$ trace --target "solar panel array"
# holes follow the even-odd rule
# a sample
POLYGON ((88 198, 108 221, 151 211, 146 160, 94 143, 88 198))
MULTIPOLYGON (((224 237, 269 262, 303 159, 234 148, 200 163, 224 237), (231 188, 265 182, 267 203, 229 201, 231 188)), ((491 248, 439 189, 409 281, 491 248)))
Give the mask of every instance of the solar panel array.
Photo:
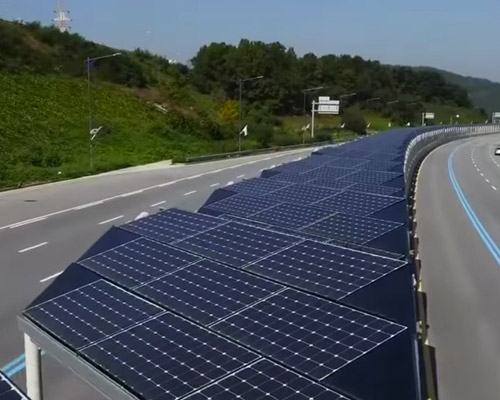
MULTIPOLYGON (((29 400, 27 396, 26 396, 5 376, 0 372, 0 400, 29 400)), ((303 382, 305 386, 308 382, 303 382)), ((334 399, 337 398, 333 396, 334 399)), ((338 397, 339 399, 342 397, 338 397)))
POLYGON ((308 158, 264 172, 262 176, 221 189, 196 213, 177 210, 167 210, 116 229, 129 232, 119 245, 103 236, 99 252, 80 261, 60 276, 23 314, 25 318, 76 354, 79 361, 89 364, 137 398, 146 400, 169 399, 211 400, 238 399, 400 399, 417 400, 418 393, 414 352, 415 319, 413 302, 401 296, 400 285, 411 287, 412 279, 406 254, 399 254, 393 242, 395 232, 406 236, 404 206, 401 156, 413 134, 405 131, 379 135, 336 147, 324 148, 308 158), (393 369, 400 371, 402 382, 393 387, 393 369), (80 285, 71 275, 76 269, 86 277, 80 285))

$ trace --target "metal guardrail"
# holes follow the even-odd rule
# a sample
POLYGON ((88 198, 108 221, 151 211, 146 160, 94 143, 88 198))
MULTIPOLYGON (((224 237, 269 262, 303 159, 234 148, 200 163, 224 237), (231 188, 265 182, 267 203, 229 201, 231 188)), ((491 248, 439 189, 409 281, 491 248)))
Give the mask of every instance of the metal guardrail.
POLYGON ((303 148, 314 147, 346 143, 357 139, 352 139, 341 139, 330 141, 301 144, 286 146, 280 146, 268 148, 258 149, 245 150, 240 152, 232 152, 226 153, 212 154, 186 158, 186 163, 193 163, 209 161, 213 160, 226 159, 247 156, 291 150, 303 148))

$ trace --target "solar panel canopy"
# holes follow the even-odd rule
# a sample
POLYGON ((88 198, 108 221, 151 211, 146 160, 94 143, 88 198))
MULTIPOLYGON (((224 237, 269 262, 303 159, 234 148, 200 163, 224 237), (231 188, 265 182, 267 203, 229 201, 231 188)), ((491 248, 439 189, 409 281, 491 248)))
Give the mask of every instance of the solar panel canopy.
POLYGON ((23 313, 23 320, 30 330, 53 341, 74 355, 74 361, 103 376, 102 386, 115 385, 132 398, 148 400, 167 399, 298 399, 417 400, 418 394, 414 347, 415 328, 411 267, 394 238, 407 242, 405 206, 400 186, 392 183, 402 178, 401 159, 412 130, 374 136, 337 147, 324 148, 308 158, 263 172, 261 177, 246 180, 216 191, 197 214, 173 208, 109 231, 86 256, 66 270, 23 313), (125 231, 118 241, 111 237, 125 231))
POLYGON ((4 375, 0 371, 0 400, 29 400, 29 398, 11 381, 4 375))

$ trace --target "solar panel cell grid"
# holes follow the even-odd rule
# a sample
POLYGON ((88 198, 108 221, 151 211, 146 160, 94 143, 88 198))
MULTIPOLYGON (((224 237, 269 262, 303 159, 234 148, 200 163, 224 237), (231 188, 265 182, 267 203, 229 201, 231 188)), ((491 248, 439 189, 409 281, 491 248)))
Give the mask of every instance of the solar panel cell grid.
POLYGON ((326 218, 303 229, 305 232, 325 237, 338 239, 358 244, 364 244, 373 240, 403 225, 400 223, 392 222, 383 220, 365 217, 361 217, 339 213, 333 216, 326 218))
POLYGON ((162 309, 139 298, 130 293, 102 280, 101 280, 70 292, 29 309, 25 313, 33 320, 72 348, 79 349, 161 313, 162 309))
POLYGON ((336 179, 338 178, 318 178, 320 179, 315 179, 308 182, 307 184, 313 186, 318 186, 333 189, 342 190, 347 189, 355 185, 355 183, 354 182, 344 181, 340 181, 336 179))
POLYGON ((205 208, 218 211, 243 217, 246 217, 253 214, 273 206, 279 204, 279 201, 268 197, 255 197, 239 194, 208 205, 205 208))
POLYGON ((138 220, 126 225, 122 226, 122 228, 140 235, 147 237, 166 243, 181 239, 214 227, 226 222, 211 216, 174 209, 171 209, 152 216, 138 220))
POLYGON ((279 171, 285 173, 295 173, 299 174, 307 172, 315 169, 318 168, 318 165, 314 163, 308 163, 306 158, 305 160, 290 163, 279 166, 274 169, 275 171, 279 171))
POLYGON ((236 183, 230 186, 230 190, 238 193, 245 194, 253 196, 262 196, 270 193, 276 190, 281 189, 289 185, 289 183, 282 182, 269 179, 259 178, 252 179, 246 180, 236 183))
POLYGON ((145 400, 176 399, 186 395, 258 359, 257 355, 221 337, 170 313, 167 313, 84 349, 84 355, 102 368, 106 372, 145 400))
POLYGON ((402 175, 398 173, 367 170, 362 170, 349 175, 346 177, 340 179, 345 179, 353 182, 379 185, 388 182, 401 176, 402 175))
POLYGON ((221 400, 226 399, 231 400, 235 399, 250 400, 338 400, 347 400, 346 398, 321 385, 299 375, 294 372, 268 360, 261 360, 252 365, 245 368, 228 377, 223 379, 188 397, 187 400, 221 400))
POLYGON ((339 157, 332 161, 330 161, 328 165, 332 167, 354 168, 358 169, 359 168, 363 165, 369 162, 369 160, 357 158, 343 157, 345 156, 341 155, 339 157))
POLYGON ((213 260, 237 267, 242 267, 248 263, 256 260, 296 243, 301 240, 300 238, 278 233, 247 225, 233 222, 223 226, 174 244, 178 247, 213 260))
POLYGON ((259 261, 246 267, 247 270, 268 278, 335 300, 340 299, 375 281, 385 275, 407 264, 400 261, 378 257, 373 255, 327 244, 310 241, 306 241, 259 261))
POLYGON ((287 366, 313 379, 320 380, 362 356, 406 329, 402 326, 319 298, 289 289, 214 325, 214 329, 287 366))
POLYGON ((306 185, 293 185, 277 191, 265 197, 276 201, 306 205, 311 204, 339 193, 336 190, 306 185))
POLYGON ((165 277, 154 281, 137 289, 137 291, 152 300, 162 305, 204 325, 208 325, 220 319, 278 291, 283 289, 282 286, 229 267, 208 260, 204 260, 165 277))
POLYGON ((379 185, 366 184, 350 182, 346 180, 346 181, 341 183, 349 184, 349 190, 369 193, 383 195, 391 196, 401 192, 402 191, 398 188, 391 187, 387 186, 379 185))
POLYGON ((147 282, 195 262, 199 260, 200 258, 167 245, 147 239, 142 238, 81 261, 79 263, 89 269, 115 282, 127 287, 131 288, 147 282))
POLYGON ((308 172, 302 175, 310 177, 311 179, 326 178, 332 179, 333 178, 339 178, 347 176, 357 171, 356 169, 348 168, 344 168, 332 167, 324 166, 308 172))
POLYGON ((266 179, 292 183, 306 183, 311 180, 311 177, 289 172, 285 172, 274 175, 266 179))
POLYGON ((384 209, 402 200, 401 198, 384 196, 347 190, 337 195, 316 203, 314 203, 314 206, 327 209, 333 211, 362 216, 367 216, 384 209))
POLYGON ((332 212, 321 209, 312 207, 307 207, 291 204, 282 204, 256 214, 250 217, 253 220, 292 229, 298 229, 313 223, 329 216, 332 212))
POLYGON ((29 400, 17 387, 0 372, 0 400, 29 400))

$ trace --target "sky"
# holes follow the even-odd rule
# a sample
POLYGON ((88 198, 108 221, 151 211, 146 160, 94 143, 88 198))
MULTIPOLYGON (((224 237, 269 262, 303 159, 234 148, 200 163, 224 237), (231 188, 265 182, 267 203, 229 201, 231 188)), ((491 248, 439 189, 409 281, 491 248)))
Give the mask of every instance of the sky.
MULTIPOLYGON (((72 18, 72 30, 91 40, 124 49, 144 48, 168 58, 186 62, 193 57, 201 46, 214 41, 237 44, 241 38, 271 42, 278 41, 294 49, 300 55, 310 52, 318 54, 345 54, 356 55, 390 64, 437 67, 461 74, 489 79, 500 82, 500 53, 498 43, 500 36, 500 0, 247 0, 66 0, 65 4, 72 18)), ((30 21, 36 20, 49 25, 58 0, 0 0, 0 18, 30 21)))

